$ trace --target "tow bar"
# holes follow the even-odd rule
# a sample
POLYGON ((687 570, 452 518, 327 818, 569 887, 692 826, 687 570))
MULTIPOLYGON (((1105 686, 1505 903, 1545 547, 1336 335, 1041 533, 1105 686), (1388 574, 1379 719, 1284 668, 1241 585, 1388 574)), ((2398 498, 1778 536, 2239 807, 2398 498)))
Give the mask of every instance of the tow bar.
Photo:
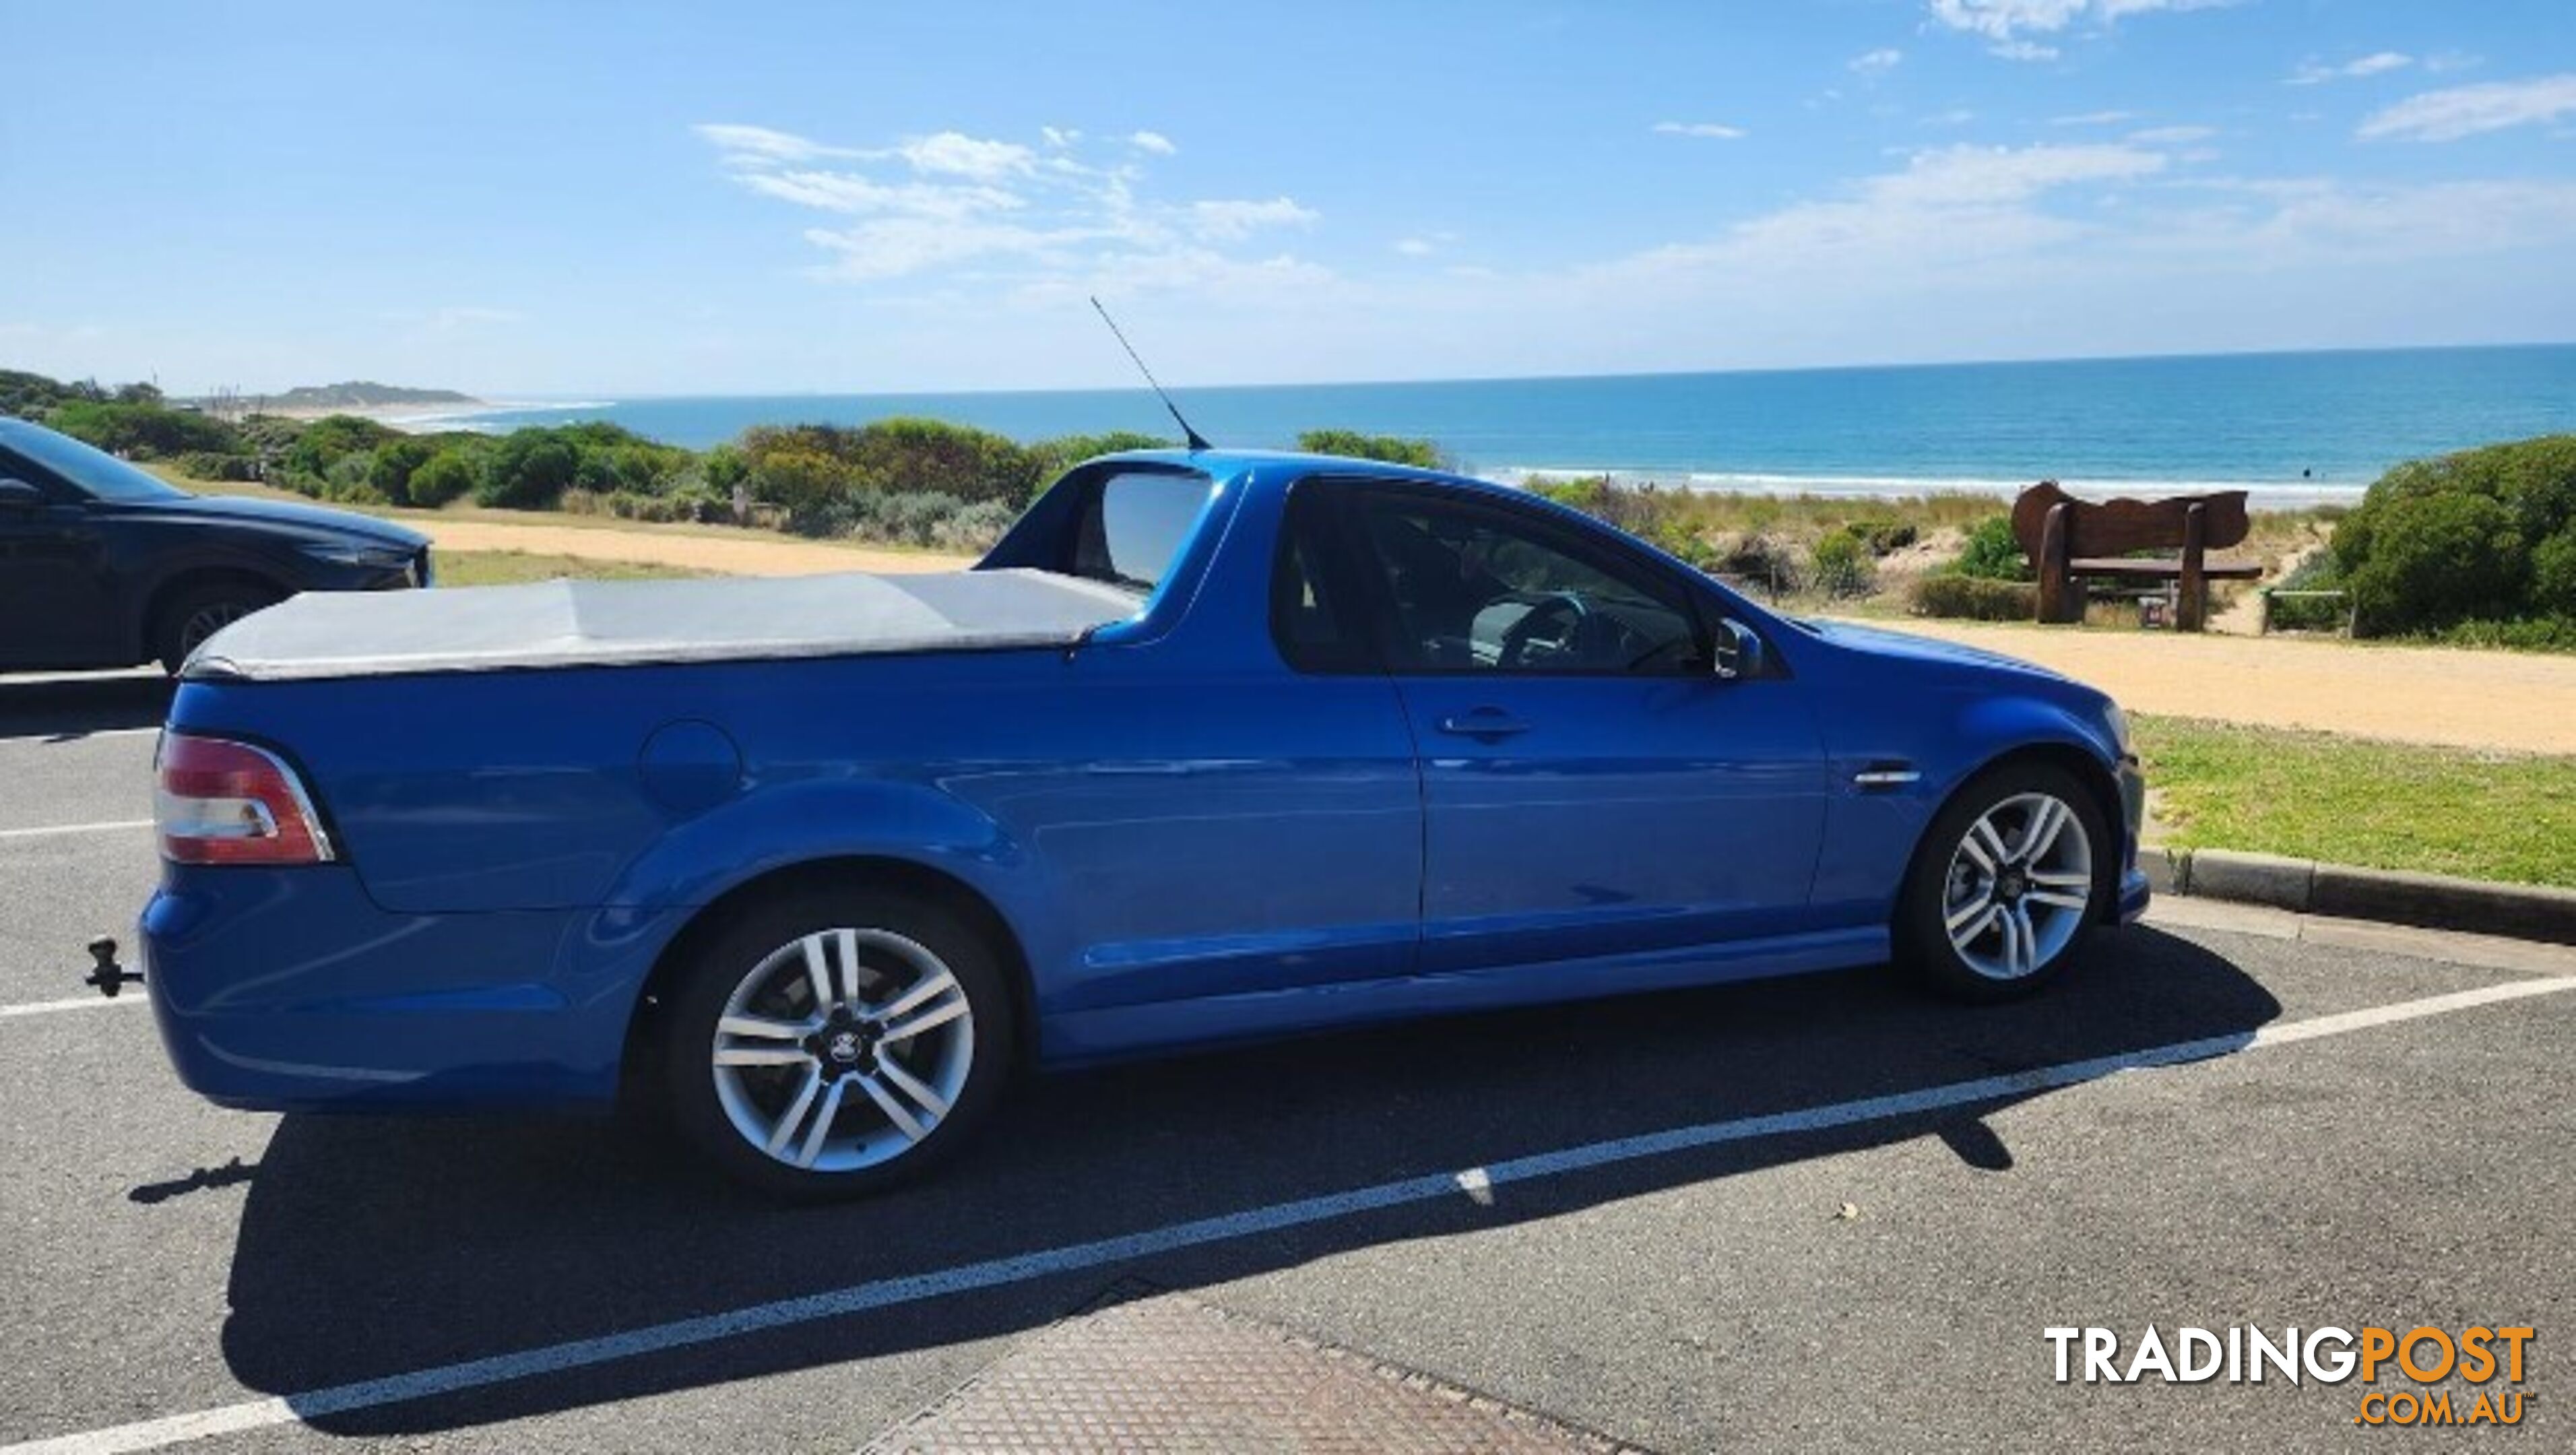
POLYGON ((95 988, 106 998, 115 999, 125 984, 141 984, 144 980, 142 973, 125 969, 116 963, 118 944, 114 937, 100 936, 88 942, 87 949, 95 964, 83 983, 95 988))

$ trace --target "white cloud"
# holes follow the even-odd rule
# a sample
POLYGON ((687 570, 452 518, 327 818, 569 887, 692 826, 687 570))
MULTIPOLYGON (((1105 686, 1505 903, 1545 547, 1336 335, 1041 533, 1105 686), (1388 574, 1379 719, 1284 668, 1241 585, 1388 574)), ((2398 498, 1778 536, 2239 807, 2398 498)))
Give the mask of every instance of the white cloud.
POLYGON ((1934 22, 1953 30, 1975 34, 1997 43, 2009 43, 2026 34, 2055 34, 2086 20, 2105 27, 2126 16, 2162 11, 2189 11, 2229 4, 2234 0, 1928 0, 1927 9, 1934 22))
POLYGON ((2446 74, 2474 68, 2483 63, 2483 57, 2474 54, 2456 50, 2448 50, 2427 55, 2423 62, 2426 69, 2434 74, 2446 74))
POLYGON ((1741 139, 1748 134, 1743 129, 1729 125, 1705 122, 1689 123, 1674 121, 1661 121, 1652 126, 1654 133, 1723 140, 1741 139))
POLYGON ((2421 93, 2366 117, 2355 132, 2359 138, 2443 142, 2524 125, 2547 123, 2576 111, 2576 73, 2564 73, 2520 81, 2481 83, 2421 93))
POLYGON ((1138 150, 1157 155, 1168 156, 1176 153, 1177 147, 1169 138, 1157 132, 1149 130, 1140 130, 1131 134, 1128 140, 1138 150))
POLYGON ((918 173, 962 177, 991 182, 1031 170, 1035 158, 1030 148, 1019 144, 972 138, 953 131, 945 131, 928 136, 906 139, 895 150, 918 173))
POLYGON ((2049 125, 2065 127, 2118 125, 2138 119, 2136 113, 2124 110, 2103 110, 2093 112, 2059 116, 2050 119, 2049 125))
POLYGON ((1437 244, 1430 240, 1418 237, 1406 237, 1396 241, 1393 245, 1395 251, 1404 256, 1417 258, 1430 256, 1438 250, 1437 244))
POLYGON ((1943 111, 1927 114, 1920 118, 1923 125, 1950 127, 1967 125, 1976 119, 1976 111, 1966 107, 1955 107, 1943 111))
POLYGON ((1174 201, 1142 196, 1146 166, 1129 149, 1159 154, 1144 132, 1110 139, 1121 155, 1108 163, 1085 159, 1081 131, 1060 126, 1040 130, 1044 151, 1015 142, 943 130, 880 148, 828 145, 762 127, 699 127, 734 184, 761 197, 849 219, 833 226, 804 228, 802 238, 828 258, 817 271, 829 277, 866 282, 958 275, 985 296, 1027 299, 1074 281, 1108 290, 1230 289, 1269 295, 1283 277, 1311 281, 1327 273, 1290 255, 1251 259, 1234 257, 1226 248, 1265 230, 1313 227, 1319 215, 1290 197, 1174 201))
POLYGON ((1244 200, 1206 200, 1190 204, 1191 231, 1199 237, 1214 240, 1239 240, 1260 229, 1271 227, 1311 227, 1319 215, 1283 195, 1266 201, 1244 200))
POLYGON ((701 124, 692 128, 698 135, 718 147, 729 162, 751 163, 804 161, 857 155, 848 149, 827 146, 797 135, 760 126, 739 124, 701 124))
POLYGON ((1873 80, 1890 72, 1902 62, 1903 54, 1899 49, 1882 47, 1865 52, 1851 59, 1847 64, 1848 70, 1873 80))
POLYGON ((2284 83, 2295 85, 2315 85, 2341 79, 2361 79, 2401 69, 2414 64, 2414 58, 2404 53, 2382 50, 2339 65, 2327 65, 2312 60, 2302 63, 2284 83))
POLYGON ((2127 138, 2130 142, 2149 146, 2180 145, 2208 140, 2220 134, 2217 128, 2204 125, 2174 125, 2144 129, 2130 133, 2127 138))
POLYGON ((2024 40, 1996 42, 1988 47, 1990 54, 2005 59, 2028 62, 2042 62, 2058 59, 2061 53, 2055 46, 2024 40))

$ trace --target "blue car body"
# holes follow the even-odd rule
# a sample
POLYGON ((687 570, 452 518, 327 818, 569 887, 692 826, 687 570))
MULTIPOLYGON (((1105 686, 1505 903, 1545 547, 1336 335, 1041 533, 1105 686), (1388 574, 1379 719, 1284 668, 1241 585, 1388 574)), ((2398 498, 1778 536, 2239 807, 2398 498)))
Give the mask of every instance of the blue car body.
MULTIPOLYGON (((1170 570, 1135 612, 1063 647, 767 657, 268 681, 183 678, 169 730, 262 745, 302 776, 340 854, 292 868, 170 863, 141 925, 165 1045, 185 1082, 220 1104, 270 1109, 580 1105, 613 1100, 654 975, 712 904, 802 866, 856 862, 968 896, 1012 951, 1026 1055, 1047 1066, 1396 1017, 1865 965, 1888 957, 1893 900, 1928 822, 1948 794, 1988 764, 2034 752, 2076 768, 2120 841, 2108 918, 2133 918, 2147 897, 2134 857, 2138 782, 2118 712, 2100 693, 2033 667, 1942 642, 1783 618, 1577 513, 1503 487, 1426 472, 1292 454, 1149 452, 1109 463, 1204 472, 1212 487, 1170 570), (1475 677, 1297 670, 1274 643, 1269 614, 1283 512, 1303 482, 1328 478, 1474 495, 1616 542, 1759 640, 1764 671, 1744 677, 1475 677), (1435 731, 1493 711, 1530 725, 1509 737, 1435 731)), ((1024 566, 1052 522, 1050 494, 983 565, 1024 566)))

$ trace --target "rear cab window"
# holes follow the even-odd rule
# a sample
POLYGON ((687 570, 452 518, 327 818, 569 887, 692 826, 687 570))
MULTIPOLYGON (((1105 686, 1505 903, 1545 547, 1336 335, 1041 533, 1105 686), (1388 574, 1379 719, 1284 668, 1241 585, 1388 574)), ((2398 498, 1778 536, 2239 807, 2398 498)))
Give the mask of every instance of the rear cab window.
POLYGON ((1059 568, 1066 573, 1150 595, 1172 570, 1208 502, 1214 483, 1202 473, 1160 470, 1123 470, 1105 474, 1089 484, 1066 539, 1067 557, 1059 568))

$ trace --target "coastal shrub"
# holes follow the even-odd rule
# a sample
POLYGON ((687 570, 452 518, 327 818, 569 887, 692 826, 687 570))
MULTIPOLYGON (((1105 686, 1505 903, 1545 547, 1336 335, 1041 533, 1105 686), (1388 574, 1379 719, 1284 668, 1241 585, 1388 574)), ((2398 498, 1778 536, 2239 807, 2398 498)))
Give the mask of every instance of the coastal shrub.
POLYGON ((179 474, 190 479, 208 481, 251 481, 259 478, 259 462, 248 455, 207 451, 192 451, 176 456, 172 463, 179 474))
POLYGON ((2331 547, 2338 567, 2354 592, 2360 630, 2368 634, 2439 634, 2462 623, 2548 620, 2576 609, 2576 542, 2576 516, 2576 436, 2556 434, 2401 464, 2384 474, 2337 526, 2331 547))
POLYGON ((990 550, 1017 519, 1020 512, 1005 502, 985 501, 966 505, 933 529, 931 544, 939 549, 956 553, 980 555, 990 550))
POLYGON ((572 483, 580 462, 575 447, 548 429, 522 429, 503 437, 494 448, 473 493, 477 503, 488 507, 534 509, 551 508, 572 483))
POLYGON ((2537 545, 2532 552, 2532 602, 2536 609, 2550 616, 2576 620, 2576 522, 2572 522, 2537 545))
MULTIPOLYGON (((739 445, 754 481, 778 475, 773 462, 792 457, 791 480, 776 484, 812 506, 811 491, 844 495, 929 491, 967 500, 998 499, 1020 504, 1030 498, 1040 482, 1044 463, 1033 453, 1001 435, 935 420, 898 418, 852 428, 829 425, 756 426, 744 432, 739 445)), ((768 495, 783 505, 796 506, 784 496, 768 495)))
POLYGON ((752 498, 784 509, 791 531, 820 536, 845 533, 856 519, 857 471, 829 454, 810 449, 787 448, 761 452, 747 477, 752 498))
POLYGON ((1811 581, 1815 588, 1833 596, 1856 596, 1866 594, 1875 584, 1874 562, 1861 537, 1844 532, 1827 535, 1818 540, 1811 551, 1811 581))
POLYGON ((78 402, 107 402, 111 396, 94 381, 64 382, 27 371, 0 369, 0 414, 33 420, 40 419, 57 406, 78 402))
POLYGON ((1120 430, 1096 434, 1076 434, 1041 440, 1027 447, 1040 465, 1038 486, 1040 490, 1074 465, 1099 456, 1138 450, 1173 448, 1179 441, 1133 431, 1120 430))
POLYGON ((2013 533, 2009 517, 1997 515, 1981 519, 1968 530, 1961 554, 1955 563, 1956 573, 1972 578, 2000 581, 2028 581, 2033 579, 2034 571, 2013 533))
POLYGON ((2030 620, 2036 616, 2036 586, 2032 583, 1992 579, 1953 572, 1941 572, 1918 577, 1909 588, 1909 605, 1914 614, 1933 617, 1996 621, 2030 620))
POLYGON ((1744 533, 1713 554, 1708 570, 1725 577, 1754 585, 1775 594, 1795 591, 1803 580, 1793 548, 1757 531, 1744 533))
POLYGON ((2446 645, 2531 651, 2576 652, 2576 617, 2553 617, 2505 621, 2473 621, 2457 623, 2440 633, 2438 639, 2446 645))
POLYGON ((1869 517, 1850 521, 1844 525, 1843 532, 1855 540, 1873 557, 1884 557, 1914 544, 1919 536, 1918 528, 1914 523, 1889 517, 1869 517))
POLYGON ((476 486, 480 475, 473 460, 462 449, 442 448, 413 470, 406 482, 407 499, 413 506, 435 509, 464 496, 476 486))
POLYGON ((401 432, 368 419, 344 415, 331 415, 305 424, 296 430, 284 451, 283 466, 291 472, 328 478, 330 470, 342 460, 353 455, 364 454, 406 438, 401 432))
POLYGON ((75 400, 50 407, 43 420, 48 426, 114 454, 140 459, 152 459, 192 452, 233 453, 239 449, 239 439, 225 423, 201 413, 171 409, 155 403, 75 400))
POLYGON ((1371 434, 1343 429, 1316 429, 1302 432, 1298 438, 1299 447, 1308 452, 1407 465, 1428 469, 1446 469, 1447 461, 1437 445, 1430 439, 1371 434))
POLYGON ((2469 619, 2510 619, 2524 614, 2530 555, 2514 526, 2512 513, 2500 500, 2480 494, 2427 494, 2392 500, 2373 514, 2373 544, 2359 561, 2338 552, 2363 631, 2370 634, 2434 630, 2469 619))
POLYGON ((968 503, 955 496, 932 491, 903 491, 873 496, 866 501, 860 516, 859 531, 870 538, 894 544, 918 547, 932 546, 941 527, 958 516, 968 503))
POLYGON ((373 450, 368 483, 392 504, 406 505, 411 503, 410 484, 412 477, 437 451, 428 440, 406 436, 373 450))

